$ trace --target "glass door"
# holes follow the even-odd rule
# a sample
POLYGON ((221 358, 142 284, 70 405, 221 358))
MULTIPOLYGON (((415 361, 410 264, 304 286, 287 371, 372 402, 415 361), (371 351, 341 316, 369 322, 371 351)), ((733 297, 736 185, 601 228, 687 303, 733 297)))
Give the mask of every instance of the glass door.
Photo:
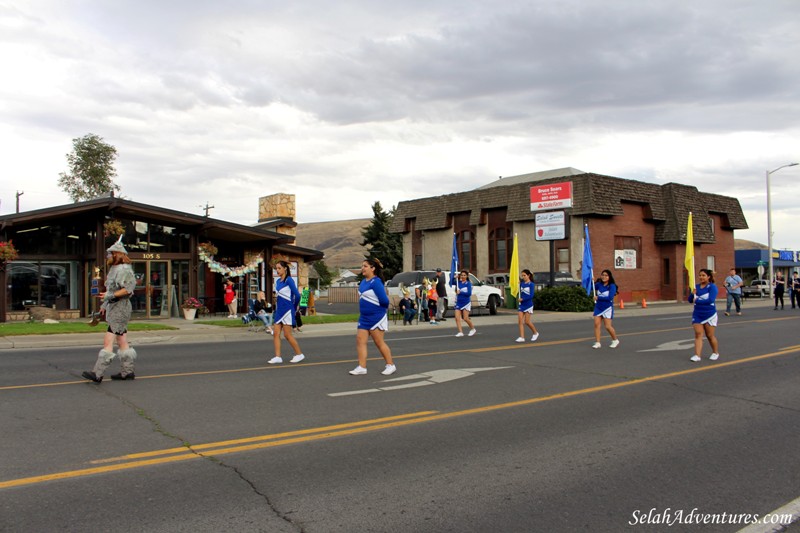
POLYGON ((134 294, 131 298, 133 317, 138 318, 169 318, 171 302, 169 291, 169 261, 134 261, 132 265, 136 280, 134 294))

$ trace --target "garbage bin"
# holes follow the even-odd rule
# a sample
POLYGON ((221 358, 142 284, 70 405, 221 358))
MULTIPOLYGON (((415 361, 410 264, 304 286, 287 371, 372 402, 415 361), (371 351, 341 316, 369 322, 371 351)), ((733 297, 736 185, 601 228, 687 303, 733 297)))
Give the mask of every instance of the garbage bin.
POLYGON ((508 309, 516 309, 518 306, 517 298, 511 294, 511 289, 509 285, 505 289, 505 307, 508 309))

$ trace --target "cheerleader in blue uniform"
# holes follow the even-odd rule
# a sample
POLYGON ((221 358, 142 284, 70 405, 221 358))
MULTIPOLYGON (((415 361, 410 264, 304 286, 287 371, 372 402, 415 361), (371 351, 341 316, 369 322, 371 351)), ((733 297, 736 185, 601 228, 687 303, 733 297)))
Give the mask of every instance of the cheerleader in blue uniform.
POLYGON ((615 348, 619 345, 619 341, 612 323, 614 311, 614 298, 618 291, 612 273, 608 270, 603 270, 599 278, 595 284, 594 328, 594 332, 596 341, 591 348, 597 349, 601 348, 600 337, 601 339, 601 320, 612 339, 609 348, 615 348))
POLYGON ((524 331, 526 325, 533 333, 531 337, 531 341, 536 341, 540 335, 533 324, 531 319, 534 307, 534 290, 533 275, 530 270, 525 269, 520 273, 521 281, 519 288, 519 309, 518 314, 519 336, 515 341, 520 343, 525 342, 524 331))
POLYGON ((698 284, 689 296, 689 302, 694 304, 694 309, 692 317, 692 321, 695 337, 694 347, 696 353, 689 359, 693 362, 701 361, 702 345, 702 339, 704 332, 713 352, 709 357, 713 362, 719 358, 718 343, 715 334, 718 319, 715 302, 718 294, 718 289, 714 283, 713 271, 707 269, 701 269, 698 274, 698 284))
POLYGON ((290 267, 287 261, 279 261, 276 265, 277 278, 275 282, 275 289, 277 302, 273 326, 274 332, 273 339, 275 356, 267 362, 271 364, 276 364, 284 362, 281 356, 281 342, 280 337, 281 331, 294 351, 295 355, 289 362, 296 363, 306 359, 292 333, 292 328, 295 324, 295 314, 299 304, 300 294, 293 279, 290 274, 290 267))
POLYGON ((464 336, 462 329, 462 319, 471 328, 467 336, 472 336, 477 332, 473 324, 469 317, 469 313, 471 310, 471 305, 472 285, 469 279, 468 271, 462 270, 458 275, 456 283, 457 296, 456 297, 456 304, 454 310, 455 319, 458 332, 455 336, 460 337, 464 336))
POLYGON ((356 346, 359 365, 348 373, 355 375, 367 375, 367 341, 370 336, 387 364, 381 374, 390 375, 396 372, 396 367, 393 363, 390 349, 384 340, 384 334, 388 329, 388 320, 387 313, 389 301, 382 277, 382 264, 377 258, 364 260, 361 268, 362 280, 359 286, 359 306, 360 314, 357 328, 356 346))

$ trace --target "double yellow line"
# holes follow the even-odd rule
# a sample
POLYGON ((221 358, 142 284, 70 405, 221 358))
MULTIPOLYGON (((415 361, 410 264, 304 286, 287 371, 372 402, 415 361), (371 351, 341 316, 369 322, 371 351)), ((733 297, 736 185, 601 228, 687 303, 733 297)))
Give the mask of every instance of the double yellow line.
POLYGON ((75 478, 98 474, 228 454, 314 441, 446 419, 535 404, 560 399, 568 398, 691 374, 713 370, 800 352, 800 346, 791 346, 778 351, 742 359, 646 377, 632 379, 600 386, 581 389, 544 396, 444 413, 436 411, 423 411, 381 418, 253 437, 151 451, 92 461, 97 466, 52 474, 17 479, 0 482, 0 489, 24 486, 49 481, 75 478))

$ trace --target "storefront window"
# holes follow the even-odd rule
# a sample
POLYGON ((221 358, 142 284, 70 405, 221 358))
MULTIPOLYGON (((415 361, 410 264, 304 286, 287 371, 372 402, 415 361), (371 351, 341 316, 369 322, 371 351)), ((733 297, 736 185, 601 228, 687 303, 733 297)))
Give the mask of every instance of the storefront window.
POLYGON ((53 255, 82 255, 81 239, 88 243, 95 233, 88 228, 77 225, 44 225, 32 228, 17 230, 13 236, 14 245, 28 255, 38 255, 42 254, 53 255))
POLYGON ((154 253, 189 253, 190 233, 182 232, 177 228, 148 222, 127 220, 122 222, 126 225, 126 231, 123 241, 125 245, 130 251, 154 253))
POLYGON ((11 310, 24 310, 26 306, 41 305, 58 309, 77 309, 80 285, 78 279, 80 270, 78 262, 71 261, 23 262, 17 261, 9 264, 7 273, 10 289, 7 294, 7 304, 11 310))

